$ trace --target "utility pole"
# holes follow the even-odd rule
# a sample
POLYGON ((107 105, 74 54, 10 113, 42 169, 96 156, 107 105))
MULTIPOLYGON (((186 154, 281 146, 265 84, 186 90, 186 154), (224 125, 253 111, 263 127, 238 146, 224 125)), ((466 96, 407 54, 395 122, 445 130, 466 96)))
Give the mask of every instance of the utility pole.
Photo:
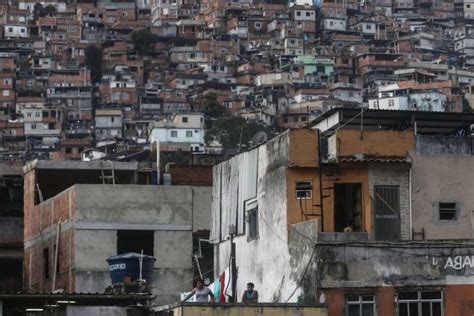
POLYGON ((232 301, 233 303, 237 303, 237 289, 236 291, 237 283, 237 278, 236 257, 236 249, 234 241, 234 237, 236 233, 236 226, 232 224, 230 225, 229 226, 229 231, 231 246, 231 267, 232 289, 232 301))

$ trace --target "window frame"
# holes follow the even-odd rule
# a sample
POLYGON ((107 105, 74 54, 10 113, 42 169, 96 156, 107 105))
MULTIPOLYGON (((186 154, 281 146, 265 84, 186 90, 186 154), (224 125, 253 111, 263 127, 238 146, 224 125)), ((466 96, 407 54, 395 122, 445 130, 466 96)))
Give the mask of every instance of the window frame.
MULTIPOLYGON (((400 314, 400 304, 407 304, 408 306, 412 303, 416 303, 418 312, 419 315, 423 315, 422 310, 422 303, 430 303, 430 314, 432 314, 428 316, 433 316, 432 310, 432 303, 439 303, 440 305, 441 316, 444 316, 444 311, 443 307, 444 299, 444 294, 442 290, 438 289, 439 290, 433 289, 427 289, 423 290, 408 291, 400 290, 402 291, 397 291, 396 296, 396 305, 397 311, 396 316, 404 316, 400 314), (400 293, 417 293, 417 299, 399 299, 400 293), (441 298, 423 298, 422 295, 424 293, 429 293, 432 292, 439 292, 441 298)), ((410 313, 408 308, 408 316, 410 313)))
POLYGON ((312 181, 310 180, 305 180, 301 181, 295 181, 295 196, 296 200, 305 200, 312 199, 312 192, 313 188, 312 181), (298 184, 302 184, 305 183, 309 183, 310 187, 310 189, 301 189, 303 188, 298 189, 298 184), (308 195, 302 196, 298 196, 298 192, 309 192, 309 197, 308 195))
POLYGON ((345 316, 349 316, 349 307, 350 305, 359 307, 359 315, 362 315, 362 309, 364 305, 372 305, 373 316, 376 316, 376 303, 375 294, 371 293, 366 293, 368 294, 347 294, 345 298, 345 316), (356 302, 355 300, 350 301, 349 298, 351 296, 359 298, 356 302), (373 300, 364 300, 363 296, 364 297, 368 297, 366 296, 371 296, 373 300))
POLYGON ((460 210, 459 203, 454 201, 438 201, 436 205, 437 205, 437 218, 439 222, 455 222, 459 220, 460 216, 460 210), (454 210, 455 212, 455 218, 451 219, 442 219, 441 217, 441 213, 442 209, 447 210, 454 210), (441 207, 442 204, 452 204, 454 205, 454 208, 448 207, 441 207))
POLYGON ((170 133, 170 137, 173 138, 177 138, 178 136, 178 131, 174 130, 171 130, 170 133))
POLYGON ((244 232, 247 236, 247 241, 251 241, 259 238, 259 215, 258 202, 256 198, 252 198, 244 202, 244 206, 245 214, 244 212, 245 220, 245 227, 244 225, 246 231, 244 232))

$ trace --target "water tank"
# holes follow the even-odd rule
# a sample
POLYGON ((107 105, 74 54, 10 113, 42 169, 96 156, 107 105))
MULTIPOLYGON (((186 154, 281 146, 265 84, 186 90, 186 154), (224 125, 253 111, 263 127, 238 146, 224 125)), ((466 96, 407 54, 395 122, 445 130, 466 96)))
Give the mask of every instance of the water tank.
MULTIPOLYGON (((126 253, 110 257, 106 260, 109 265, 109 269, 112 282, 111 284, 124 283, 125 279, 129 279, 132 282, 138 280, 140 276, 140 258, 142 255, 138 253, 126 253)), ((145 279, 148 284, 152 282, 154 263, 156 260, 153 256, 143 255, 142 270, 142 279, 145 279)))

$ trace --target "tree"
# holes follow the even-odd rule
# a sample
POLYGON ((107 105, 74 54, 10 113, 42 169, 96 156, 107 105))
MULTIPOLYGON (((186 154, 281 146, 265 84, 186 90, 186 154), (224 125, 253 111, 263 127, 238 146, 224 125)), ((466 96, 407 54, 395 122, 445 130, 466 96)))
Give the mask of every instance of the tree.
POLYGON ((151 52, 152 48, 152 46, 156 41, 156 37, 149 29, 145 28, 141 28, 139 29, 135 29, 131 34, 131 40, 134 45, 135 49, 135 50, 138 54, 142 56, 147 55, 151 52))
POLYGON ((93 82, 98 82, 101 80, 102 76, 102 71, 103 53, 102 48, 93 45, 89 46, 85 49, 86 63, 86 65, 90 67, 91 73, 91 78, 93 82))
POLYGON ((44 15, 42 16, 55 16, 56 14, 56 8, 52 5, 46 5, 48 6, 44 7, 43 12, 44 15))
POLYGON ((268 128, 256 122, 247 122, 244 118, 237 116, 225 116, 217 119, 213 124, 212 128, 207 131, 205 135, 205 140, 207 144, 213 141, 218 141, 222 144, 224 151, 235 150, 240 150, 248 148, 252 145, 251 142, 253 138, 258 131, 264 131, 268 133, 270 132, 268 128))
POLYGON ((217 100, 217 96, 214 94, 207 94, 207 95, 203 97, 200 101, 200 103, 201 109, 206 116, 206 117, 215 118, 219 118, 225 115, 226 110, 225 109, 217 100))
POLYGON ((45 7, 40 3, 35 3, 35 4, 33 8, 33 19, 36 20, 41 17, 50 16, 52 16, 56 15, 56 8, 52 5, 48 5, 45 7))

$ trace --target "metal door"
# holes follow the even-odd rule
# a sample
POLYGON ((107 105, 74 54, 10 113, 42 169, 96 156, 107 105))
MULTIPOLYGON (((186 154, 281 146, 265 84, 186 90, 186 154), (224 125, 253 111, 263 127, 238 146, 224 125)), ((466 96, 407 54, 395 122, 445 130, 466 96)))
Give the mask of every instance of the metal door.
POLYGON ((400 240, 400 195, 398 186, 374 186, 374 194, 375 240, 400 240))

